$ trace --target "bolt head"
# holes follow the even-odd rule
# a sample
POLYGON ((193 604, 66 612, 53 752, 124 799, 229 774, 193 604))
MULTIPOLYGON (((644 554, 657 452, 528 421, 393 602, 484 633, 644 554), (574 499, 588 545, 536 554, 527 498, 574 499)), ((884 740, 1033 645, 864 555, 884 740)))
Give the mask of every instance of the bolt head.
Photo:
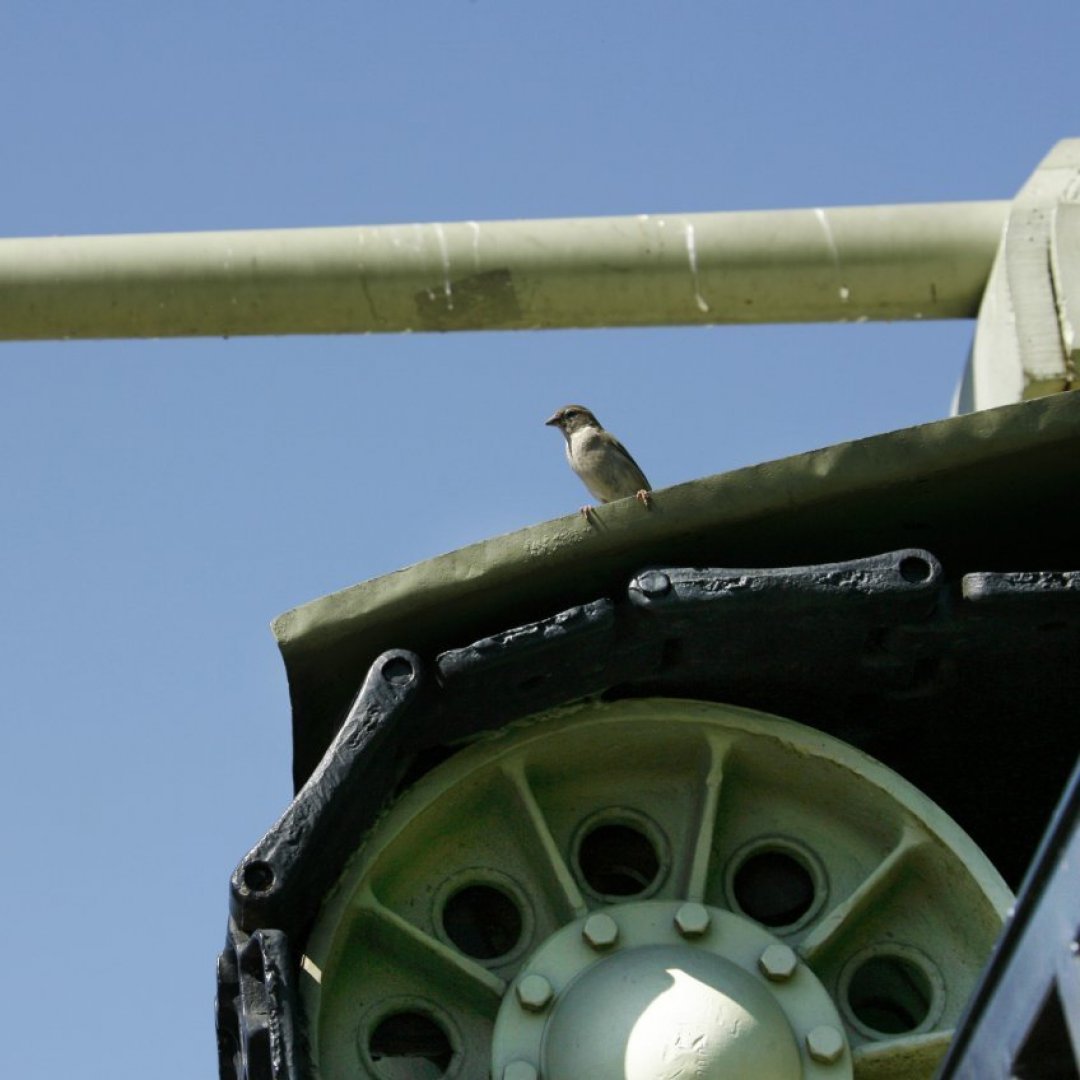
POLYGON ((675 914, 674 920, 676 928, 681 935, 688 938, 699 937, 705 933, 709 926, 711 919, 708 909, 701 904, 690 902, 682 905, 675 914))
POLYGON ((812 1059, 823 1064, 832 1064, 839 1060, 844 1051, 846 1043, 844 1036, 838 1029, 830 1025, 820 1025, 809 1032, 806 1037, 806 1045, 812 1059))
POLYGON ((790 979, 795 972, 799 962, 796 953, 789 947, 781 943, 768 945, 759 958, 759 967, 763 974, 771 981, 781 982, 790 979))
POLYGON ((601 912, 590 915, 586 920, 582 929, 582 936, 587 943, 595 949, 604 949, 613 945, 617 939, 619 930, 616 921, 609 915, 601 912))
POLYGON ((538 1080, 538 1073, 535 1067, 529 1062, 520 1060, 509 1063, 503 1070, 502 1075, 502 1080, 538 1080))
POLYGON ((554 989, 546 978, 537 974, 527 974, 516 984, 516 992, 519 1002, 524 1009, 534 1012, 542 1011, 548 1004, 554 996, 554 989))
POLYGON ((657 570, 650 570, 639 575, 637 581, 638 587, 647 597, 657 597, 665 595, 671 589, 671 582, 667 575, 657 570))

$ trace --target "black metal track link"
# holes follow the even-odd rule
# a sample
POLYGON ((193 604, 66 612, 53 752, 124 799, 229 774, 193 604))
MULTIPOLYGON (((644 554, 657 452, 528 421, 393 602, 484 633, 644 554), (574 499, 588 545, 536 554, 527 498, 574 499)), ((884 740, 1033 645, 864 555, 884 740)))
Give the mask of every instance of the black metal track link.
POLYGON ((260 1079, 271 1080, 298 1080, 308 1074, 306 1050, 298 1026, 300 1014, 296 992, 296 968, 287 935, 279 930, 258 930, 249 937, 230 925, 227 948, 219 959, 217 1001, 219 1072, 222 1080, 260 1079))

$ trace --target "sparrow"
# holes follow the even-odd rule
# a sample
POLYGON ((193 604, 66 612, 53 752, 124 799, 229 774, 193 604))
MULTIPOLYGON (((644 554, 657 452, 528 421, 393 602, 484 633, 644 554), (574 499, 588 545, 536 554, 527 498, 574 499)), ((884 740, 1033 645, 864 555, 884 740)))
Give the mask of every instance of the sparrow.
MULTIPOLYGON (((633 496, 645 506, 649 507, 651 486, 641 469, 620 442, 609 432, 605 430, 590 410, 580 405, 567 405, 557 410, 545 423, 560 430, 566 441, 566 456, 571 467, 583 482, 591 494, 603 503, 633 496)), ((590 508, 586 506, 580 510, 588 520, 590 508)))

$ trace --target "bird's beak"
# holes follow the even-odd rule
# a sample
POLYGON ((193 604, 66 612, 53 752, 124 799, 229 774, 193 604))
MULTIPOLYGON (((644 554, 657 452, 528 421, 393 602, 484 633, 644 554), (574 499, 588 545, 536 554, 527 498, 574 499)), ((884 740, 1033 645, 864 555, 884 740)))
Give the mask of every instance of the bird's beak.
POLYGON ((551 426, 555 426, 559 425, 561 419, 560 414, 557 412, 544 421, 545 425, 551 426))

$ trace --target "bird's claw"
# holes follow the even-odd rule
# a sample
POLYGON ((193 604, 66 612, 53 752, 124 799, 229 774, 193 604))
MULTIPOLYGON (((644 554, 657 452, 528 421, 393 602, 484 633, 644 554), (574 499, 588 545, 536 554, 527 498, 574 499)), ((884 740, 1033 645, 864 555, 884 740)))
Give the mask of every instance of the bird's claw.
POLYGON ((641 489, 635 493, 635 499, 641 503, 647 509, 651 509, 651 497, 650 492, 646 489, 641 489))

